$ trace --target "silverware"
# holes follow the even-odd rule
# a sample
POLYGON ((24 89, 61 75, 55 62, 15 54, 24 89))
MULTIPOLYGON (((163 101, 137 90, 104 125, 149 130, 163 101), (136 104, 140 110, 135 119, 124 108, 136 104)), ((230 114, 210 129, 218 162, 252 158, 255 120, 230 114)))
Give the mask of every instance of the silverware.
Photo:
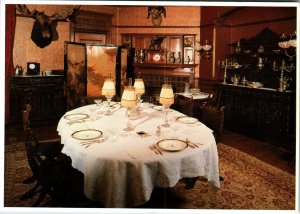
POLYGON ((156 144, 153 144, 153 148, 157 149, 155 150, 158 151, 159 154, 162 155, 164 154, 159 150, 159 149, 156 144))
POLYGON ((159 154, 153 147, 153 145, 151 145, 150 144, 149 149, 153 151, 158 155, 159 154))
POLYGON ((75 123, 81 123, 87 121, 85 120, 75 120, 77 121, 71 121, 66 123, 69 125, 71 125, 75 123))
POLYGON ((163 153, 157 148, 155 144, 153 144, 148 147, 155 152, 157 154, 163 155, 163 153))
POLYGON ((98 139, 90 141, 83 141, 79 143, 83 146, 85 146, 85 148, 87 148, 91 145, 95 143, 100 143, 104 141, 106 139, 103 138, 99 139, 98 139))
MULTIPOLYGON (((193 148, 197 148, 195 147, 199 148, 199 146, 197 144, 193 143, 188 139, 186 139, 186 143, 189 144, 187 145, 193 148)), ((202 145, 204 144, 199 144, 202 145)))

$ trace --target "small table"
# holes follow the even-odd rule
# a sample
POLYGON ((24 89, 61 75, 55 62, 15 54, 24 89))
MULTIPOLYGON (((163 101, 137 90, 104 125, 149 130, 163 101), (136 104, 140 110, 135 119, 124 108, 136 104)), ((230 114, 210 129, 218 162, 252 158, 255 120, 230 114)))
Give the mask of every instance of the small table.
POLYGON ((173 107, 174 109, 179 111, 189 116, 198 118, 199 116, 199 112, 198 112, 194 109, 197 109, 206 102, 207 102, 210 96, 210 94, 202 92, 196 94, 188 93, 175 93, 175 101, 173 107))
MULTIPOLYGON (((176 131, 171 128, 161 128, 161 136, 156 135, 157 127, 164 123, 164 113, 160 107, 154 107, 148 103, 142 103, 141 107, 142 111, 139 117, 133 118, 131 121, 135 131, 127 132, 122 130, 126 127, 127 120, 124 108, 116 107, 109 116, 98 114, 106 111, 104 108, 99 106, 95 114, 97 119, 92 121, 90 117, 68 125, 70 121, 63 117, 60 120, 57 129, 61 137, 61 141, 64 146, 62 152, 68 155, 72 158, 72 166, 84 173, 84 192, 89 199, 97 201, 101 201, 105 207, 129 207, 138 206, 149 200, 154 187, 159 187, 163 188, 175 186, 180 178, 193 178, 199 176, 205 176, 211 184, 218 188, 220 188, 217 146, 212 131, 203 124, 195 121, 182 123, 176 120, 177 127, 181 127, 176 131), (164 139, 175 138, 184 140, 187 138, 194 143, 198 143, 199 148, 193 148, 189 146, 182 150, 176 152, 168 151, 159 148, 163 155, 157 154, 148 147, 164 139), (86 140, 79 140, 74 138, 74 133, 83 130, 89 129, 98 130, 102 132, 104 141, 99 143, 94 143, 87 147, 81 143, 86 140), (141 138, 136 132, 143 131, 148 134, 141 138)), ((91 114, 90 109, 96 105, 90 105, 71 110, 64 115, 69 116, 73 114, 91 114)), ((176 111, 171 110, 168 114, 169 118, 174 118, 183 115, 176 111)))

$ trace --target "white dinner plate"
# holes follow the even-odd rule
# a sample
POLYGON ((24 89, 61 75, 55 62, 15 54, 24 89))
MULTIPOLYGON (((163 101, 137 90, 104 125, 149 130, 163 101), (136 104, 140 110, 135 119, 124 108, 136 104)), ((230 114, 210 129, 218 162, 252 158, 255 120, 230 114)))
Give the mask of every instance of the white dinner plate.
POLYGON ((69 114, 64 116, 65 119, 68 120, 75 121, 84 119, 89 118, 89 115, 82 113, 78 113, 74 114, 69 114))
POLYGON ((189 124, 193 124, 199 121, 198 120, 198 119, 191 117, 185 116, 181 116, 177 118, 177 122, 178 121, 182 123, 189 124))
POLYGON ((156 106, 156 105, 152 107, 154 109, 158 111, 161 111, 165 108, 162 106, 156 106))
POLYGON ((98 130, 92 129, 85 129, 87 130, 82 130, 74 132, 71 136, 76 139, 79 140, 91 140, 96 139, 102 136, 102 132, 98 130))
POLYGON ((187 142, 182 140, 176 139, 166 139, 162 140, 157 143, 158 147, 167 151, 171 151, 173 152, 185 150, 184 149, 189 146, 188 145, 187 142))

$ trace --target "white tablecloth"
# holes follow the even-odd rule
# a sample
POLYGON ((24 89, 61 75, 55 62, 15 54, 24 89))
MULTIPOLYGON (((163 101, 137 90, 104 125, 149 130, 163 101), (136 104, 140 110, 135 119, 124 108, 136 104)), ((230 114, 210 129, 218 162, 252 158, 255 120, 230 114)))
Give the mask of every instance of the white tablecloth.
POLYGON ((177 94, 188 98, 192 98, 194 100, 198 100, 207 99, 210 95, 210 94, 202 92, 196 94, 188 93, 175 93, 177 94))
MULTIPOLYGON (((127 120, 125 113, 126 109, 122 108, 118 109, 109 116, 100 115, 96 113, 100 118, 94 121, 88 120, 70 125, 67 124, 68 120, 63 117, 60 120, 57 128, 64 146, 62 152, 68 155, 72 158, 72 166, 84 173, 84 192, 88 198, 102 202, 105 207, 128 207, 141 205, 150 199, 150 196, 154 187, 174 187, 180 178, 191 177, 204 176, 216 187, 220 187, 219 177, 218 156, 216 144, 211 130, 201 123, 191 124, 183 124, 177 121, 180 127, 176 132, 170 128, 162 128, 160 138, 156 134, 157 126, 163 124, 164 120, 164 112, 156 110, 147 104, 142 104, 143 109, 140 117, 134 120, 130 120, 135 129, 130 132, 122 131, 126 126, 127 120), (163 155, 158 155, 149 149, 149 145, 156 143, 160 140, 166 138, 175 137, 181 136, 180 139, 185 140, 187 137, 191 142, 200 143, 199 148, 194 149, 190 147, 178 152, 173 152, 163 151, 163 155), (70 135, 76 131, 91 128, 103 131, 104 142, 93 144, 86 148, 79 143, 83 141, 75 139, 70 135), (136 134, 136 132, 144 131, 150 135, 142 138, 136 134)), ((82 113, 91 114, 90 105, 67 112, 66 115, 74 113, 82 113)), ((167 114, 171 117, 182 115, 178 112, 172 111, 167 114)))

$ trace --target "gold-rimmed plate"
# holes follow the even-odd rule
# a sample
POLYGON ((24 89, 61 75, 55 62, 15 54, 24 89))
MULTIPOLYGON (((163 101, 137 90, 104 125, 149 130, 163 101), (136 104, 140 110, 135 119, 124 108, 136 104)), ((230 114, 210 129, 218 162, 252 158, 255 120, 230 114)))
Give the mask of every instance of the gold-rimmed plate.
POLYGON ((76 113, 72 114, 69 114, 64 116, 64 119, 68 120, 73 121, 81 120, 89 118, 89 115, 82 113, 76 113))
POLYGON ((177 121, 178 121, 185 124, 193 124, 198 122, 198 119, 196 118, 185 116, 179 116, 181 117, 177 117, 177 121))
POLYGON ((74 132, 71 136, 76 139, 79 140, 93 140, 101 137, 103 133, 102 132, 102 131, 94 129, 87 129, 85 130, 81 130, 74 132))
POLYGON ((167 151, 176 152, 181 151, 188 147, 188 143, 185 141, 177 139, 163 139, 157 143, 157 146, 162 149, 167 151))

